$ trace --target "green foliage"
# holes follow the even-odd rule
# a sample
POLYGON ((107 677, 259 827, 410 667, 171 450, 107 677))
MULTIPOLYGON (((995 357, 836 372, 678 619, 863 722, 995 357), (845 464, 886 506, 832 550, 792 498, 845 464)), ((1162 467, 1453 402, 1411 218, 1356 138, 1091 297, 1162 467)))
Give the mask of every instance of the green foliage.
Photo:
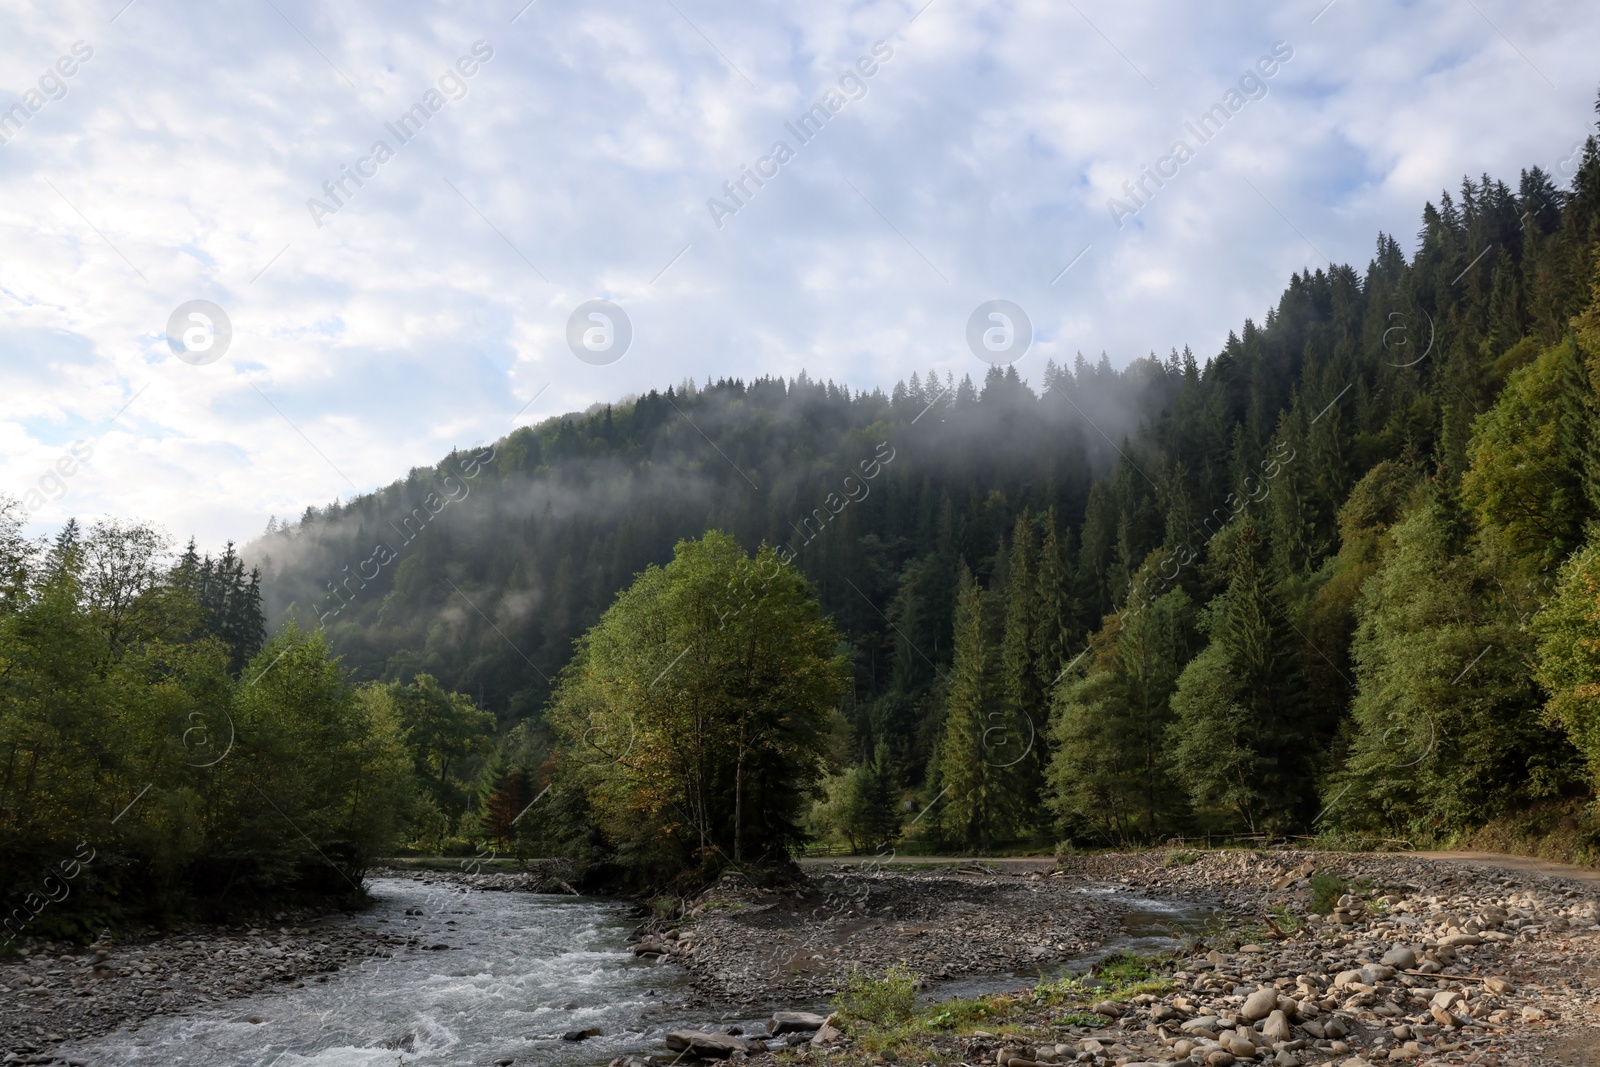
POLYGON ((128 919, 255 910, 286 900, 354 898, 367 865, 390 848, 412 802, 409 762, 397 716, 386 690, 352 685, 322 636, 288 628, 264 646, 250 629, 249 588, 235 559, 219 565, 187 553, 172 564, 163 538, 148 527, 103 522, 84 533, 70 522, 52 547, 32 546, 18 536, 14 509, 0 501, 0 563, 8 582, 0 611, 0 862, 7 872, 0 889, 12 937, 22 930, 86 935, 128 919))
POLYGON ((1567 448, 1583 435, 1563 433, 1564 396, 1580 357, 1575 342, 1570 338, 1542 353, 1534 363, 1514 371, 1495 405, 1477 419, 1469 450, 1470 465, 1462 477, 1462 501, 1472 510, 1491 561, 1521 585, 1533 584, 1540 572, 1556 566, 1579 541, 1582 527, 1582 456, 1567 448))
POLYGON ((1035 1000, 1050 1006, 1066 1000, 1076 1000, 1085 995, 1086 989, 1082 975, 1065 974, 1053 981, 1039 981, 1032 990, 1035 1000))
POLYGON ((1033 736, 1005 695, 986 597, 968 571, 961 571, 955 627, 955 648, 945 713, 945 730, 940 748, 939 783, 947 792, 939 820, 945 836, 957 847, 981 851, 1010 838, 1020 829, 1024 815, 1023 776, 1016 768, 1033 736))
POLYGON ((1208 605, 1203 621, 1211 642, 1184 668, 1172 696, 1172 768, 1196 807, 1231 817, 1228 824, 1253 833, 1294 824, 1311 800, 1307 770, 1310 763, 1304 716, 1300 713, 1299 652, 1287 611, 1262 570, 1262 547, 1254 527, 1247 521, 1239 530, 1227 564, 1228 586, 1208 605))
POLYGON ((1167 851, 1163 858, 1162 867, 1171 868, 1192 865, 1200 859, 1200 854, 1188 850, 1176 849, 1167 851))
POLYGON ((1284 903, 1269 908, 1269 915, 1278 930, 1287 935, 1292 935, 1303 927, 1304 922, 1298 913, 1284 903))
POLYGON ((1095 655, 1085 673, 1058 686, 1050 729, 1054 752, 1048 773, 1050 802, 1063 824, 1120 844, 1157 838, 1170 829, 1181 809, 1182 798, 1167 767, 1167 734, 1172 718, 1169 700, 1194 644, 1194 610, 1186 592, 1180 588, 1155 598, 1145 591, 1156 581, 1163 557, 1155 557, 1136 575, 1131 609, 1110 618, 1090 642, 1095 655))
POLYGON ((540 720, 524 720, 502 735, 492 754, 484 761, 475 783, 475 809, 478 827, 489 845, 500 852, 509 852, 524 858, 536 852, 537 828, 548 810, 540 806, 549 795, 555 766, 554 742, 540 720))
POLYGON ((925 1016, 925 1024, 928 1028, 959 1031, 972 1028, 988 1020, 995 1012, 988 998, 953 998, 939 1004, 925 1016))
MULTIPOLYGON (((979 383, 938 372, 864 393, 801 377, 691 383, 518 430, 500 442, 272 530, 246 555, 271 561, 262 590, 274 620, 327 606, 329 575, 342 575, 328 631, 361 677, 406 681, 424 670, 443 689, 474 690, 505 726, 534 721, 550 743, 534 760, 476 753, 450 763, 455 792, 427 782, 423 819, 561 854, 611 858, 636 870, 677 870, 739 843, 794 840, 812 787, 769 801, 781 810, 772 832, 715 833, 693 797, 729 798, 729 784, 694 760, 673 772, 653 767, 636 793, 598 767, 626 751, 637 705, 691 726, 694 717, 645 685, 691 643, 657 643, 656 615, 635 611, 641 654, 604 662, 639 684, 626 696, 569 654, 636 574, 669 565, 676 544, 716 526, 747 552, 775 540, 833 624, 847 702, 812 766, 859 765, 832 780, 808 828, 842 841, 841 813, 865 840, 859 797, 879 788, 878 746, 886 745, 896 785, 938 804, 914 831, 961 850, 1006 848, 1058 822, 1079 843, 1155 841, 1172 832, 1307 832, 1378 844, 1457 834, 1523 806, 1592 797, 1592 783, 1574 772, 1590 713, 1581 598, 1554 605, 1558 572, 1600 507, 1600 142, 1591 139, 1569 190, 1533 167, 1513 187, 1485 176, 1425 205, 1414 255, 1381 234, 1368 264, 1296 273, 1262 322, 1245 321, 1212 353, 1044 366, 1036 383, 996 368, 979 383), (531 790, 544 797, 507 839, 505 815, 531 790), (1437 537, 1411 523, 1432 505, 1437 537), (543 725, 551 675, 563 689, 543 725), (471 509, 441 507, 471 492, 471 509)), ((680 664, 703 692, 732 652, 680 664)), ((672 751, 704 751, 692 730, 652 732, 672 751)))
POLYGON ((1533 628, 1538 640, 1536 677, 1549 696, 1544 706, 1548 721, 1560 727, 1586 763, 1591 789, 1600 792, 1600 526, 1592 527, 1586 546, 1562 565, 1554 597, 1534 621, 1533 628))
POLYGON ((1118 952, 1105 956, 1092 967, 1091 972, 1111 987, 1113 991, 1148 981, 1154 976, 1150 960, 1135 954, 1118 952))
POLYGON ((1328 871, 1314 871, 1309 880, 1313 896, 1307 908, 1313 914, 1327 915, 1331 912, 1338 899, 1350 891, 1350 884, 1340 877, 1328 871))
POLYGON ((491 735, 495 725, 494 716, 479 710, 465 694, 445 692, 432 676, 419 672, 409 684, 391 683, 386 689, 412 753, 418 790, 429 800, 418 812, 422 822, 413 829, 413 839, 437 833, 441 815, 444 821, 447 833, 458 828, 469 807, 473 773, 491 751, 491 735))
POLYGON ((886 742, 879 741, 871 760, 858 763, 843 774, 829 778, 824 784, 826 799, 813 807, 809 823, 810 832, 820 837, 841 839, 856 853, 875 851, 894 845, 899 839, 901 830, 900 794, 895 771, 886 742))
POLYGON ((915 996, 922 976, 896 964, 887 969, 881 977, 874 978, 856 968, 848 971, 834 1000, 835 1010, 847 1020, 857 1020, 879 1028, 886 1028, 904 1024, 912 1018, 915 1007, 915 996))
POLYGON ((1358 688, 1352 710, 1353 735, 1347 764, 1330 780, 1330 816, 1351 827, 1386 826, 1396 835, 1451 829, 1557 792, 1570 779, 1572 754, 1562 738, 1539 722, 1537 694, 1525 665, 1533 653, 1531 638, 1462 538, 1459 519, 1442 500, 1428 499, 1393 531, 1394 547, 1363 589, 1353 650, 1358 688))
POLYGON ((681 542, 670 565, 643 571, 580 643, 549 710, 572 783, 582 791, 617 862, 644 881, 720 864, 777 860, 802 840, 800 819, 824 776, 836 705, 845 688, 847 664, 836 652, 837 636, 804 579, 767 547, 748 557, 730 538, 714 531, 701 540, 681 542))

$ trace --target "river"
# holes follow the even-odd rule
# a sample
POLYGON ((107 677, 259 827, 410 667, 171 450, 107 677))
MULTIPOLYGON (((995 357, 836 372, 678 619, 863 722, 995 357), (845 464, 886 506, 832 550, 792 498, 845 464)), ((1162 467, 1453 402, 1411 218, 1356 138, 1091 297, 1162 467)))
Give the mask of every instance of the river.
MULTIPOLYGON (((370 882, 375 905, 350 921, 378 932, 415 935, 421 945, 448 944, 448 951, 396 948, 391 958, 373 958, 304 987, 242 998, 176 1016, 164 1016, 57 1049, 57 1055, 95 1067, 342 1067, 489 1064, 509 1058, 519 1065, 597 1064, 628 1052, 661 1051, 668 1028, 739 1025, 756 1033, 762 1021, 704 1006, 678 967, 637 959, 628 948, 637 913, 614 901, 531 893, 467 891, 447 884, 381 877, 370 882), (563 1041, 563 1032, 597 1026, 603 1035, 580 1043, 563 1041)), ((1081 970, 1108 951, 1155 951, 1172 946, 1174 934, 1192 929, 1210 909, 1128 897, 1122 937, 1094 954, 1050 971, 1081 970)), ((992 975, 939 983, 923 995, 933 999, 1013 988, 1041 977, 992 975)), ((827 1010, 823 1005, 792 1004, 785 1007, 827 1010)))
POLYGON ((680 969, 634 958, 627 946, 638 917, 625 905, 601 900, 515 892, 465 892, 458 887, 379 877, 369 883, 376 904, 351 921, 379 930, 419 935, 421 945, 449 944, 449 951, 395 949, 393 957, 372 959, 302 988, 231 1000, 228 1004, 128 1026, 92 1040, 63 1045, 56 1054, 97 1067, 349 1067, 360 1065, 490 1064, 510 1056, 519 1064, 602 1063, 623 1052, 661 1048, 665 1028, 724 1020, 688 1006, 695 998, 680 969), (604 1035, 579 1044, 560 1040, 564 1031, 599 1026, 604 1035))

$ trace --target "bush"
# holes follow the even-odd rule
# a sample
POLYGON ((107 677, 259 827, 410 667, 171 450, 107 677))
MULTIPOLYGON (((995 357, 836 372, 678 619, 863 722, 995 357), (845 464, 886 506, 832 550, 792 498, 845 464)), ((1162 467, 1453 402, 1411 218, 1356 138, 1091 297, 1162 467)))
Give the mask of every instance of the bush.
POLYGON ((1163 867, 1170 868, 1191 865, 1197 862, 1201 858, 1197 852, 1179 849, 1169 850, 1165 855, 1162 863, 1163 867))
POLYGON ((1329 914, 1339 898, 1349 891, 1349 884, 1338 876, 1328 872, 1318 871, 1311 875, 1310 881, 1313 897, 1309 905, 1309 911, 1314 914, 1329 914))
POLYGON ((873 978, 858 970, 849 971, 834 1001, 834 1007, 843 1018, 857 1020, 882 1028, 906 1024, 912 1017, 915 1005, 915 996, 922 976, 897 965, 888 969, 881 978, 873 978))

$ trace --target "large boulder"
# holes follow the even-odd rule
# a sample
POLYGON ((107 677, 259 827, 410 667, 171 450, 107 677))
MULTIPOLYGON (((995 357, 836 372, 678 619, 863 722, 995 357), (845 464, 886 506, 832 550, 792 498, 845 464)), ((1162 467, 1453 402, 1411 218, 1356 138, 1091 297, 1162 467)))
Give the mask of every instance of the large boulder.
POLYGON ((826 1023, 814 1034, 809 1043, 815 1047, 824 1047, 838 1042, 842 1036, 841 1032, 831 1024, 826 1023))
POLYGON ((1381 959, 1381 963, 1401 970, 1406 970, 1416 968, 1418 962, 1416 954, 1412 948, 1405 946, 1396 946, 1385 953, 1381 959))
POLYGON ((770 1034, 777 1035, 800 1032, 814 1032, 820 1029, 827 1021, 823 1016, 808 1012, 780 1011, 773 1013, 766 1026, 770 1034))
POLYGON ((1263 986, 1247 996, 1240 1010, 1241 1017, 1252 1023, 1264 1019, 1278 1009, 1278 995, 1275 989, 1263 986))
POLYGON ((748 1043, 742 1038, 724 1034, 690 1030, 670 1031, 666 1036, 666 1043, 673 1051, 689 1053, 700 1058, 711 1059, 726 1059, 735 1052, 748 1052, 748 1043))

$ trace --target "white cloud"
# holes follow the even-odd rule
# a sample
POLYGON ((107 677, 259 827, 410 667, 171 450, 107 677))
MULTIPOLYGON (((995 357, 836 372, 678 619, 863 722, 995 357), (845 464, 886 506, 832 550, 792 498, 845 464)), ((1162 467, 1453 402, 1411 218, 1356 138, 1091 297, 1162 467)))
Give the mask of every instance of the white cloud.
POLYGON ((1187 344, 1208 355, 1245 316, 1261 317, 1293 270, 1324 265, 1317 252, 1364 267, 1380 228, 1409 241, 1423 201, 1483 171, 1510 181, 1528 164, 1554 171, 1589 129, 1595 76, 1585 48, 1600 24, 1593 5, 1426 2, 1375 9, 1345 2, 1237 9, 1143 9, 1105 2, 939 0, 865 3, 801 13, 776 4, 534 4, 512 23, 524 0, 470 12, 438 3, 278 4, 163 5, 114 1, 91 13, 20 0, 0 15, 0 107, 8 106, 79 39, 95 54, 0 150, 0 490, 21 496, 75 439, 92 439, 93 456, 34 518, 42 533, 72 514, 144 516, 211 545, 257 533, 266 519, 386 482, 461 446, 521 423, 684 379, 807 371, 860 387, 883 386, 930 367, 981 374, 960 340, 970 308, 999 296, 1026 306, 1044 340, 1019 368, 1036 380, 1044 359, 1110 353, 1113 363, 1187 344), (1280 39, 1296 57, 1121 231, 1104 203, 1280 39), (575 304, 598 295, 619 301, 635 324, 634 348, 616 364, 592 368, 565 350, 565 320, 575 304), (223 305, 235 326, 232 350, 210 367, 175 360, 162 335, 172 308, 197 297, 223 305), (854 99, 804 147, 785 128, 881 38, 895 51, 854 99), (386 128, 481 39, 495 52, 404 146, 386 128), (797 152, 719 231, 704 203, 781 138, 797 152), (396 152, 320 229, 305 205, 380 140, 396 152), (114 426, 106 420, 148 386, 114 426))

